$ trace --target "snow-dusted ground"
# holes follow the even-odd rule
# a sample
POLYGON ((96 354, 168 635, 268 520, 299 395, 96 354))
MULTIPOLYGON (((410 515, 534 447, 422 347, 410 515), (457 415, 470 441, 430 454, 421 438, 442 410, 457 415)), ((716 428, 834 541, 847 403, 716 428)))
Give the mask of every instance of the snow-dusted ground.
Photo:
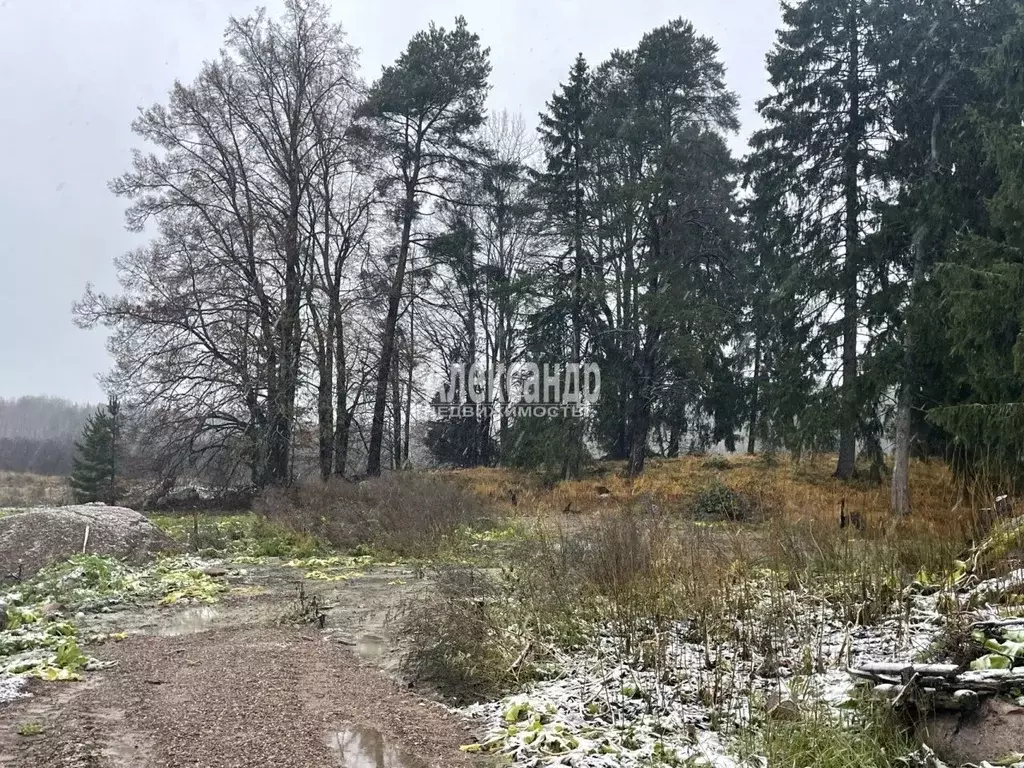
POLYGON ((649 765, 656 756, 721 768, 736 768, 738 761, 733 735, 775 702, 793 700, 804 708, 816 701, 835 707, 847 698, 853 686, 846 667, 872 661, 908 661, 927 649, 942 626, 933 598, 917 596, 903 613, 866 626, 847 625, 833 607, 809 594, 786 593, 785 599, 766 593, 757 619, 735 623, 728 641, 695 641, 691 626, 679 622, 628 661, 612 629, 601 635, 590 652, 565 658, 557 665, 557 676, 533 684, 525 692, 499 701, 471 706, 464 711, 484 726, 483 749, 506 754, 517 768, 564 765, 580 768, 631 768, 649 765))
POLYGON ((23 689, 26 685, 27 679, 25 675, 0 675, 0 704, 8 702, 24 696, 23 689))

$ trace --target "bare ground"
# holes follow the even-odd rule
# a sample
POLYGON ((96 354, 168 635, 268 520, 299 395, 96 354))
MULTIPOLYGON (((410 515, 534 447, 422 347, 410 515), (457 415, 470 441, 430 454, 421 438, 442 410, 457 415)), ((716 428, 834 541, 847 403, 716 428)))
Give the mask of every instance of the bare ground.
MULTIPOLYGON (((0 707, 0 765, 21 768, 238 768, 269 766, 284 768, 456 768, 470 762, 457 748, 472 738, 464 722, 437 703, 412 692, 382 670, 392 664, 394 647, 380 617, 397 599, 392 572, 337 586, 327 600, 336 606, 329 616, 336 632, 325 634, 312 627, 283 626, 267 621, 223 624, 224 616, 267 617, 283 605, 284 592, 253 599, 226 599, 208 624, 188 628, 187 634, 133 634, 123 641, 86 649, 92 656, 117 663, 105 671, 89 673, 82 683, 32 683, 32 696, 0 707), (20 735, 18 730, 29 723, 42 727, 39 735, 20 735), (364 635, 367 626, 379 632, 364 635)), ((158 627, 174 627, 181 610, 159 616, 158 627)))

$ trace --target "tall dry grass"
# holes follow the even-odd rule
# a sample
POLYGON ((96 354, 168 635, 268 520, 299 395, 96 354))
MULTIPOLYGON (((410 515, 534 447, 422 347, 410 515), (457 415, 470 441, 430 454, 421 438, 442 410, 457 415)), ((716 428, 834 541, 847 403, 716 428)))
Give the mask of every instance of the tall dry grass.
MULTIPOLYGON (((894 525, 889 512, 889 485, 864 482, 843 482, 833 478, 834 457, 818 455, 795 462, 783 456, 768 462, 763 457, 741 455, 724 457, 693 456, 650 460, 644 474, 632 481, 625 474, 622 462, 600 462, 592 473, 582 479, 546 484, 538 475, 499 468, 480 468, 450 471, 449 477, 512 513, 523 516, 548 516, 566 511, 588 515, 636 504, 653 506, 662 511, 685 513, 702 489, 718 482, 750 499, 765 518, 797 524, 824 523, 838 525, 840 505, 845 499, 847 512, 860 515, 866 536, 879 536, 891 531, 894 525), (608 490, 608 495, 600 496, 598 489, 608 490)), ((912 516, 899 526, 901 531, 957 537, 971 531, 982 517, 979 509, 986 501, 974 504, 962 497, 947 466, 942 462, 913 461, 910 470, 912 516)))
MULTIPOLYGON (((906 590, 921 570, 937 574, 949 570, 964 541, 919 530, 870 539, 827 520, 772 518, 759 525, 708 524, 644 506, 581 516, 569 527, 565 518, 537 522, 501 571, 439 572, 436 590, 414 609, 406 629, 414 644, 409 671, 457 698, 487 697, 518 686, 535 671, 557 662, 558 654, 586 644, 595 630, 617 641, 620 656, 635 663, 658 666, 663 642, 681 627, 687 627, 691 642, 705 645, 709 658, 727 645, 745 656, 783 654, 817 658, 821 630, 818 609, 808 611, 801 601, 828 606, 837 617, 852 624, 870 624, 904 610, 906 590)), ((710 685, 724 696, 726 687, 710 685)))
POLYGON ((399 557, 416 558, 434 558, 462 529, 487 530, 495 526, 490 507, 478 496, 436 474, 413 472, 392 472, 357 483, 337 478, 325 483, 313 481, 282 489, 268 489, 254 503, 254 513, 285 528, 318 538, 335 548, 346 551, 368 548, 399 557))
POLYGON ((67 479, 63 477, 0 471, 0 508, 13 508, 60 505, 70 503, 72 499, 67 479))

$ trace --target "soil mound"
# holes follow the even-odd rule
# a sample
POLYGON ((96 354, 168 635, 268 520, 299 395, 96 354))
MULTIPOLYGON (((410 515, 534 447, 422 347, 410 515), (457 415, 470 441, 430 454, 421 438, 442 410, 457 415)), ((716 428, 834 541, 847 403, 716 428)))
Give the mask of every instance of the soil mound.
POLYGON ((0 518, 0 579, 13 575, 30 576, 49 563, 83 552, 117 557, 141 564, 158 552, 175 549, 175 542, 141 514, 128 508, 91 504, 83 505, 34 509, 0 518))
POLYGON ((986 701, 977 712, 965 715, 946 714, 935 718, 920 730, 918 736, 928 743, 940 758, 952 764, 981 764, 985 761, 1001 763, 1009 757, 1024 754, 1024 709, 1009 702, 994 698, 986 701))

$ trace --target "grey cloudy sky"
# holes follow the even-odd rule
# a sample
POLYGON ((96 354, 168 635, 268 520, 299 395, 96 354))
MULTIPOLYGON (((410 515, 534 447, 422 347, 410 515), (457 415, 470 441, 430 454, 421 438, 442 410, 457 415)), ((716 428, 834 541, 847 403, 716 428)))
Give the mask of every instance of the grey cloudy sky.
MULTIPOLYGON (((122 227, 124 203, 107 192, 107 181, 127 169, 134 140, 129 127, 138 107, 162 100, 175 78, 191 80, 203 60, 215 56, 229 15, 246 15, 262 4, 276 14, 282 2, 253 0, 0 0, 0 397, 45 393, 80 401, 99 401, 103 396, 95 377, 109 366, 102 332, 82 332, 71 324, 70 308, 90 280, 102 290, 116 288, 112 258, 140 243, 122 227)), ((740 95, 743 132, 733 143, 738 152, 756 120, 754 102, 767 92, 764 60, 780 18, 775 0, 332 0, 335 18, 343 24, 369 80, 396 57, 413 34, 433 20, 445 26, 461 13, 491 51, 493 70, 490 108, 522 113, 530 126, 580 51, 595 65, 614 49, 631 47, 650 29, 680 15, 719 43, 728 71, 728 85, 740 95)))

